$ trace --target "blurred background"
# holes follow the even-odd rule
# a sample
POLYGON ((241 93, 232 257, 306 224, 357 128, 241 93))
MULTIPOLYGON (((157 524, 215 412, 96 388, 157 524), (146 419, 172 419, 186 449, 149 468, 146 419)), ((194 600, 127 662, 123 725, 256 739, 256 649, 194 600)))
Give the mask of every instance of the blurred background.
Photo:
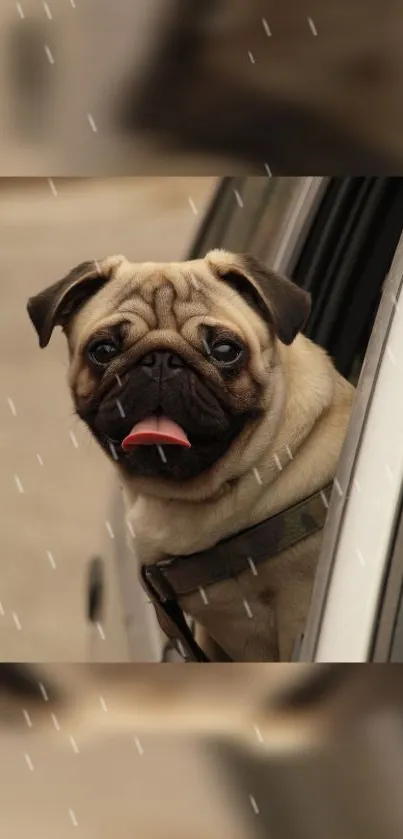
POLYGON ((280 174, 396 174, 402 171, 403 151, 403 58, 401 48, 402 6, 399 0, 351 0, 341 3, 336 0, 287 0, 270 6, 263 0, 208 0, 196 5, 190 0, 114 0, 113 4, 99 0, 23 0, 0 5, 0 81, 2 92, 0 111, 0 155, 2 175, 59 175, 186 174, 271 173, 280 174))
MULTIPOLYGON (((87 660, 90 652, 86 621, 86 602, 88 559, 99 549, 107 560, 115 552, 118 539, 125 539, 124 524, 119 535, 110 520, 110 500, 115 486, 113 469, 74 416, 66 382, 67 356, 64 338, 57 330, 47 352, 41 352, 26 310, 27 298, 63 276, 71 267, 86 259, 121 252, 134 261, 182 259, 185 255, 215 184, 215 178, 131 178, 98 180, 22 179, 0 179, 0 245, 3 300, 0 312, 0 456, 1 460, 0 503, 2 523, 0 531, 0 654, 1 660, 36 661, 87 660)), ((122 624, 115 620, 101 641, 101 657, 124 660, 126 653, 122 624)), ((142 632, 148 632, 142 615, 136 624, 138 649, 142 650, 142 632)), ((115 578, 108 582, 108 597, 115 598, 115 578)))
POLYGON ((85 839, 276 839, 400 839, 403 831, 402 782, 403 731, 402 722, 403 671, 401 666, 364 666, 244 665, 212 665, 206 668, 191 664, 186 667, 150 665, 50 665, 19 669, 0 665, 0 724, 2 760, 0 770, 0 826, 2 835, 15 839, 28 834, 36 839, 68 839, 74 830, 85 839))

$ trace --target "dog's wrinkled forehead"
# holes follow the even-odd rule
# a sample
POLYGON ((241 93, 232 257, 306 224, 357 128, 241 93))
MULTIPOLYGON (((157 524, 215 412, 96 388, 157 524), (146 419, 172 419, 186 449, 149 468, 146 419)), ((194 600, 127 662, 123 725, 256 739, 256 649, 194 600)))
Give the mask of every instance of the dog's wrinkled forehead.
POLYGON ((100 261, 82 263, 57 282, 28 301, 28 312, 39 337, 40 346, 44 347, 48 344, 55 326, 63 326, 71 345, 81 340, 80 331, 89 332, 104 321, 112 325, 122 317, 137 318, 148 330, 163 329, 181 329, 186 322, 192 318, 212 316, 225 325, 236 327, 247 341, 252 335, 260 342, 272 330, 283 344, 290 344, 304 325, 310 309, 310 296, 293 283, 263 266, 252 256, 232 253, 221 250, 211 250, 204 258, 190 261, 159 263, 148 262, 132 263, 122 256, 112 256, 100 261))
MULTIPOLYGON (((100 308, 102 302, 103 306, 112 305, 115 309, 126 307, 136 309, 136 305, 145 304, 155 310, 158 306, 159 298, 170 299, 172 304, 189 302, 206 291, 206 281, 212 277, 208 264, 204 259, 185 262, 156 263, 152 262, 134 263, 122 258, 110 271, 110 281, 97 296, 97 301, 93 300, 94 306, 100 308)), ((91 311, 89 306, 87 312, 91 311)))
MULTIPOLYGON (((253 320, 249 307, 234 290, 223 285, 214 271, 214 267, 208 259, 165 263, 132 263, 124 257, 106 259, 110 280, 78 310, 71 322, 68 332, 71 345, 85 341, 87 336, 100 326, 112 325, 122 319, 128 319, 139 327, 144 325, 148 330, 166 330, 181 331, 186 321, 211 318, 234 328, 247 340, 245 317, 253 320)), ((104 263, 98 262, 100 272, 105 270, 104 263)), ((255 328, 259 329, 259 319, 256 315, 255 328)))
MULTIPOLYGON (((159 263, 151 262, 133 263, 123 257, 110 257, 105 260, 95 263, 99 271, 108 275, 109 283, 103 287, 92 301, 94 310, 102 305, 106 307, 108 303, 116 309, 126 304, 135 306, 136 302, 143 301, 154 308, 159 297, 171 295, 173 302, 185 303, 191 300, 204 298, 206 307, 211 300, 224 295, 228 300, 234 297, 234 291, 229 288, 225 288, 214 270, 214 264, 208 257, 189 261, 159 263)), ((221 252, 226 258, 222 261, 230 267, 231 263, 228 258, 232 255, 221 252)), ((91 306, 86 307, 87 315, 91 310, 91 306)))

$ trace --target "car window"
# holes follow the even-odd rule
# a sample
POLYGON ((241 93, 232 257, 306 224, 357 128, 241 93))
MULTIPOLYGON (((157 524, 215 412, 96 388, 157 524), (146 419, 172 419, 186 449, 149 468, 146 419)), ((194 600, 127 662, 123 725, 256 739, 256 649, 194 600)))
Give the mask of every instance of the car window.
POLYGON ((211 248, 221 248, 236 252, 250 252, 265 264, 277 270, 290 274, 297 259, 307 229, 327 184, 327 179, 319 177, 296 177, 284 178, 254 177, 225 179, 218 191, 209 214, 187 258, 200 258, 211 248))

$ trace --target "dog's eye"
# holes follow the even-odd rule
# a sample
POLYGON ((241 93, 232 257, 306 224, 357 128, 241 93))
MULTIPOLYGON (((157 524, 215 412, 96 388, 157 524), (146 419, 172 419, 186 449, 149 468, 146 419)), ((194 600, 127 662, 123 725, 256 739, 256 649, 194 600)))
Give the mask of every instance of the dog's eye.
POLYGON ((97 366, 107 366, 114 357, 119 354, 119 349, 113 342, 104 340, 99 340, 91 343, 87 349, 87 354, 90 360, 97 366))
POLYGON ((242 348, 237 343, 229 341, 217 342, 211 347, 210 354, 214 360, 221 364, 231 364, 238 360, 242 353, 242 348))

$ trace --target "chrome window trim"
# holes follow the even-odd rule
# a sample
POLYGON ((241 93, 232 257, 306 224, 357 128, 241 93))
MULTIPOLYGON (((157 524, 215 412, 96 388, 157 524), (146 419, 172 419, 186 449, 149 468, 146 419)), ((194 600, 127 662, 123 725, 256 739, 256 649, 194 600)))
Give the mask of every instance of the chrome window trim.
POLYGON ((282 228, 279 232, 276 244, 277 251, 271 266, 273 270, 286 274, 291 273, 299 254, 304 234, 308 224, 312 219, 312 215, 316 211, 329 183, 330 178, 320 177, 304 177, 296 194, 292 205, 282 228))
MULTIPOLYGON (((398 378, 398 366, 394 365, 391 345, 403 354, 403 309, 399 305, 403 283, 403 239, 402 235, 387 279, 359 381, 354 408, 336 476, 336 485, 332 494, 313 593, 311 609, 299 660, 307 662, 366 662, 370 657, 375 623, 392 539, 403 477, 403 455, 393 459, 393 474, 388 476, 384 498, 388 499, 376 521, 376 534, 378 538, 378 556, 372 556, 369 564, 356 540, 359 534, 364 542, 370 530, 370 519, 374 485, 370 480, 376 478, 376 470, 382 466, 380 448, 386 450, 392 436, 387 433, 379 438, 379 426, 384 426, 385 413, 380 394, 391 406, 398 378), (358 495, 365 513, 360 512, 358 495), (376 438, 379 444, 379 449, 374 448, 376 438), (352 595, 356 598, 352 604, 352 595)), ((403 424, 403 400, 400 416, 403 424)), ((395 399, 393 407, 399 409, 395 399)))
POLYGON ((269 178, 263 176, 246 178, 234 177, 223 179, 216 189, 217 206, 214 195, 207 215, 188 252, 186 258, 199 258, 204 256, 206 251, 214 247, 222 247, 231 250, 249 250, 264 264, 281 272, 290 274, 299 256, 306 229, 319 205, 330 179, 325 177, 269 178), (270 226, 270 208, 276 213, 276 203, 281 197, 281 190, 290 189, 290 194, 287 198, 284 216, 278 225, 274 222, 274 230, 270 226), (229 218, 224 235, 218 241, 213 229, 221 230, 223 226, 222 209, 226 207, 229 218), (265 216, 269 216, 266 227, 264 227, 265 216))
POLYGON ((378 663, 383 662, 402 663, 403 659, 402 632, 402 591, 403 569, 403 518, 402 499, 400 499, 400 508, 397 516, 398 522, 385 580, 385 585, 376 625, 373 642, 373 650, 371 660, 378 663))

